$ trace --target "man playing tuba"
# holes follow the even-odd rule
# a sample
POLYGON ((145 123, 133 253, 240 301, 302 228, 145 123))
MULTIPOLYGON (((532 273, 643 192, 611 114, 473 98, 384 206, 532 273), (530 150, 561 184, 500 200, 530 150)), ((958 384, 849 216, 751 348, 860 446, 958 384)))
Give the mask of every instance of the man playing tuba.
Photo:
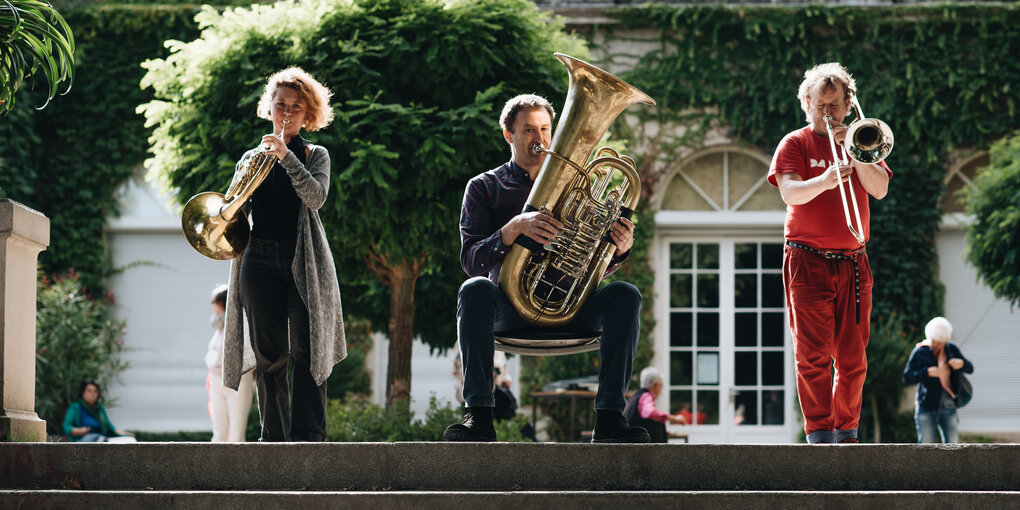
MULTIPOLYGON (((831 158, 845 158, 836 153, 836 144, 842 145, 848 129, 842 122, 849 112, 856 89, 855 82, 845 68, 836 62, 816 66, 806 72, 797 94, 809 125, 790 133, 781 141, 774 155, 767 178, 772 185, 777 186, 787 207, 783 271, 787 305, 795 352, 798 392, 808 443, 856 443, 867 364, 865 349, 869 336, 872 286, 873 279, 864 245, 869 235, 869 195, 881 200, 886 194, 892 173, 886 164, 842 163, 831 158), (847 204, 841 198, 842 182, 847 182, 856 204, 862 204, 858 214, 859 233, 838 226, 833 220, 847 204), (835 377, 830 371, 834 361, 835 377)), ((851 223, 849 212, 845 211, 848 227, 851 223)))
MULTIPOLYGON (((497 284, 502 262, 519 234, 547 246, 565 225, 546 210, 521 213, 547 155, 532 149, 535 144, 550 146, 554 110, 548 101, 536 95, 521 95, 508 100, 499 116, 504 137, 511 149, 511 161, 470 180, 465 191, 460 222, 462 244, 461 265, 470 278, 461 286, 458 296, 457 325, 464 372, 463 398, 468 409, 464 422, 449 426, 443 435, 445 441, 496 441, 493 424, 493 360, 495 331, 533 331, 538 329, 522 319, 497 284)), ((595 291, 564 330, 573 331, 602 331, 599 387, 595 402, 596 419, 592 442, 649 442, 649 435, 645 429, 628 425, 622 414, 626 403, 624 393, 630 380, 639 330, 641 295, 634 285, 624 282, 615 282, 595 291)), ((629 254, 633 241, 633 223, 622 216, 609 233, 617 247, 604 277, 616 270, 629 254)))

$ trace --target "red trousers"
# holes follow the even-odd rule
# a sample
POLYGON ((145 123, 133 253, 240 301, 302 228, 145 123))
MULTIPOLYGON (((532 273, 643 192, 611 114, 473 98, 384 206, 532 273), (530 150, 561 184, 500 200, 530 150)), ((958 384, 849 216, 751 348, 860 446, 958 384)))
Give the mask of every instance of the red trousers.
POLYGON ((873 278, 866 253, 862 252, 856 256, 859 279, 855 278, 854 260, 831 259, 804 249, 785 246, 783 270, 787 305, 795 352, 798 394, 807 432, 857 429, 862 405, 862 390, 867 370, 866 346, 869 336, 873 278), (860 284, 860 302, 858 311, 855 287, 860 284))

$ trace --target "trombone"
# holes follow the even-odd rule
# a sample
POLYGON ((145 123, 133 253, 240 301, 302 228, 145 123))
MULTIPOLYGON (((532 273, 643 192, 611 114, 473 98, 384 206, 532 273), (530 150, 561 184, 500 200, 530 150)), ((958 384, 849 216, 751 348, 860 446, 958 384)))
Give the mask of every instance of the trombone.
MULTIPOLYGON (((825 115, 824 119, 835 164, 845 166, 850 164, 847 156, 854 161, 863 164, 877 164, 884 160, 892 150, 894 141, 893 133, 886 123, 878 119, 865 117, 855 94, 851 98, 851 107, 856 109, 857 119, 849 125, 842 146, 844 155, 841 159, 838 153, 831 124, 832 115, 825 115)), ((842 178, 838 184, 847 226, 851 234, 860 245, 864 245, 863 227, 858 204, 849 177, 847 183, 847 191, 844 191, 842 178), (851 220, 850 209, 847 199, 849 193, 856 221, 856 229, 851 220)))

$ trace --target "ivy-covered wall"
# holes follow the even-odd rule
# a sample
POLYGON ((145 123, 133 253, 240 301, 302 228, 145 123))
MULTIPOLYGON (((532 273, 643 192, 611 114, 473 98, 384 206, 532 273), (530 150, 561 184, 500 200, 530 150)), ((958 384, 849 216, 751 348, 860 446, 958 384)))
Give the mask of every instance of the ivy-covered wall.
POLYGON ((908 325, 921 325, 942 310, 943 287, 938 280, 938 259, 934 240, 941 214, 942 181, 952 153, 983 149, 1018 126, 1016 85, 1020 71, 1015 55, 1020 51, 1020 5, 935 4, 885 7, 806 6, 782 7, 708 5, 684 6, 654 4, 613 10, 609 16, 620 23, 588 27, 588 36, 599 43, 593 51, 609 66, 632 68, 620 75, 656 99, 658 107, 635 112, 662 126, 685 125, 694 129, 670 130, 641 156, 645 178, 654 186, 663 168, 680 154, 702 146, 710 129, 722 128, 730 137, 770 154, 785 134, 806 124, 795 93, 806 69, 818 63, 839 60, 854 74, 865 113, 891 124, 897 143, 888 161, 895 174, 887 198, 870 202, 873 213, 869 254, 876 279, 874 315, 900 314, 908 325))
POLYGON ((146 158, 149 132, 143 125, 144 119, 134 111, 138 105, 149 100, 149 93, 140 89, 139 82, 144 72, 140 65, 144 60, 165 55, 164 41, 168 39, 190 40, 199 34, 193 20, 197 6, 126 5, 102 3, 98 5, 69 6, 61 10, 72 29, 76 42, 76 76, 70 93, 55 98, 43 111, 30 108, 44 104, 28 90, 15 112, 0 120, 0 193, 43 212, 50 218, 51 244, 39 257, 46 273, 61 273, 73 267, 81 274, 82 281, 89 292, 99 292, 104 286, 104 276, 110 269, 103 239, 103 228, 107 217, 117 212, 117 190, 146 158))

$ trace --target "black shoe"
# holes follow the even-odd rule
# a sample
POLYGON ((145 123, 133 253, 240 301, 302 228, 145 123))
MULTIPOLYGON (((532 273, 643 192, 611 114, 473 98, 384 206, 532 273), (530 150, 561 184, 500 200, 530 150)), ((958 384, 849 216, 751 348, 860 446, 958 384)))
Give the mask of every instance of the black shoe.
POLYGON ((650 443, 650 436, 646 429, 636 426, 630 426, 621 413, 616 411, 602 410, 596 410, 596 421, 591 442, 596 443, 650 443))
POLYGON ((495 431, 493 426, 492 407, 469 407, 465 418, 462 423, 454 424, 447 427, 443 435, 443 441, 476 442, 493 442, 497 440, 495 431))

